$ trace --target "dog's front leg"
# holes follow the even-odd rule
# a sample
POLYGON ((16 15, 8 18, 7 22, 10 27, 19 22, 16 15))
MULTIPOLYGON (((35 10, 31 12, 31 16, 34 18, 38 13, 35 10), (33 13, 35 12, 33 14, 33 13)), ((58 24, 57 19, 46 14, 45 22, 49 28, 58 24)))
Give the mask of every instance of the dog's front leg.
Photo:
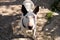
POLYGON ((32 36, 36 37, 36 28, 34 28, 34 35, 32 36))
POLYGON ((36 38, 36 26, 34 24, 33 33, 33 38, 36 38))

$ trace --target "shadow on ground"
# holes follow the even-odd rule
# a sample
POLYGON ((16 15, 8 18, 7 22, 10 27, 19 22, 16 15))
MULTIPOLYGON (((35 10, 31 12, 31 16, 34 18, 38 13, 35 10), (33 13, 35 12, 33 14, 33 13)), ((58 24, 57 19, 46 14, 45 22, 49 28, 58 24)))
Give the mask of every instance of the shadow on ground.
MULTIPOLYGON (((51 20, 49 20, 50 22, 49 23, 47 22, 43 28, 42 30, 44 33, 46 38, 47 37, 50 36, 50 39, 48 38, 49 40, 58 40, 59 39, 60 40, 59 38, 60 38, 60 12, 58 12, 59 13, 59 15, 55 16, 52 17, 51 20), (59 37, 59 38, 58 38, 59 37)), ((46 39, 47 39, 47 38, 46 39)))
POLYGON ((22 5, 22 4, 24 0, 17 0, 13 2, 0 2, 0 6, 7 5, 5 6, 12 5, 22 5))
MULTIPOLYGON (((18 14, 16 15, 12 16, 14 15, 8 16, 4 16, 0 15, 0 40, 10 40, 16 38, 24 38, 24 35, 18 34, 20 35, 13 34, 13 27, 15 27, 11 25, 15 25, 16 28, 17 23, 16 22, 18 19, 19 21, 21 17, 20 16, 22 15, 18 14), (12 24, 13 23, 15 24, 12 24)), ((27 36, 26 38, 31 38, 32 40, 32 38, 27 36)), ((21 30, 16 30, 19 31, 21 30)), ((20 28, 19 27, 19 29, 20 29, 20 28)))

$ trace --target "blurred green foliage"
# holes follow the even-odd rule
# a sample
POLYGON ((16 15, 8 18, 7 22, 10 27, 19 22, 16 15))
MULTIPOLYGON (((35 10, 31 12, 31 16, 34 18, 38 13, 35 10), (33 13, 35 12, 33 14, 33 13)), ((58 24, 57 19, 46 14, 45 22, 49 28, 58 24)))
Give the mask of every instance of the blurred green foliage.
POLYGON ((46 19, 49 20, 53 17, 52 13, 53 15, 53 12, 48 12, 46 15, 46 19))

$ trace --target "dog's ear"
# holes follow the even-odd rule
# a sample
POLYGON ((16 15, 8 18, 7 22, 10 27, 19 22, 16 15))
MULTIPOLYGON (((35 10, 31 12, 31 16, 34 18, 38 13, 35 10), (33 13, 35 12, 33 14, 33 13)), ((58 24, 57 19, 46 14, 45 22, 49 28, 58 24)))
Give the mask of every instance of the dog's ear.
POLYGON ((37 6, 34 10, 35 11, 33 11, 36 15, 39 10, 39 6, 37 6))
POLYGON ((21 12, 22 10, 24 17, 27 13, 27 11, 24 5, 22 5, 21 12))

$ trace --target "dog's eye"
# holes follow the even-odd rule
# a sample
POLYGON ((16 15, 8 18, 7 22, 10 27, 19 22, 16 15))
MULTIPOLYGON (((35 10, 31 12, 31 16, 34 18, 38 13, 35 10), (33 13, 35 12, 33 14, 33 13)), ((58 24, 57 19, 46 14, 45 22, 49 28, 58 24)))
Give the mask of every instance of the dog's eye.
POLYGON ((26 18, 28 18, 27 15, 26 18))
POLYGON ((35 18, 35 16, 32 17, 35 18))

